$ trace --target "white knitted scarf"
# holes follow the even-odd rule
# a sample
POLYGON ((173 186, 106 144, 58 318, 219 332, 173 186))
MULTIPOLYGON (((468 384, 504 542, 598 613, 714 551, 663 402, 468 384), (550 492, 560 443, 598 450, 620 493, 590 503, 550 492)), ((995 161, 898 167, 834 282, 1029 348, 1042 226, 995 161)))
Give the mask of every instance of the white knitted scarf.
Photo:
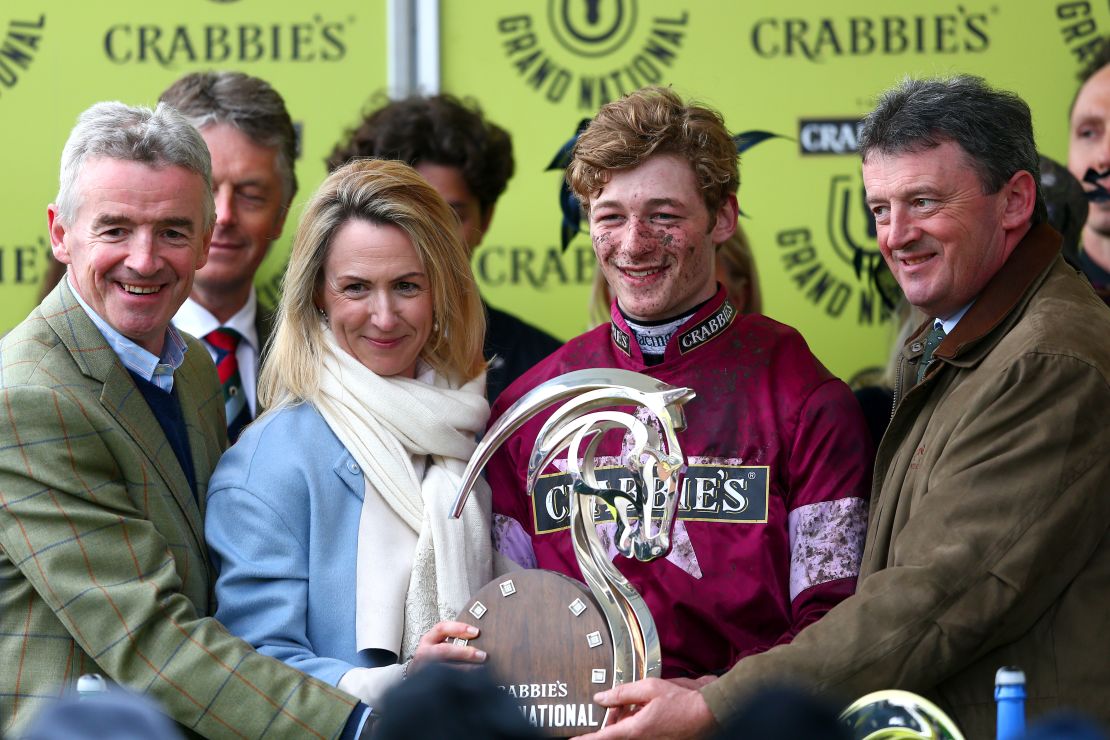
POLYGON ((489 407, 484 395, 484 373, 459 388, 437 372, 431 384, 408 378, 378 376, 338 346, 331 331, 327 329, 319 395, 313 401, 332 430, 361 468, 365 481, 365 502, 378 495, 418 537, 407 588, 403 578, 376 579, 397 555, 382 547, 373 531, 380 526, 364 504, 360 520, 356 575, 356 649, 387 649, 404 661, 412 656, 422 635, 439 620, 454 618, 472 594, 492 578, 489 491, 477 489, 469 499, 461 518, 453 521, 448 515, 467 463, 488 418, 489 407), (418 476, 413 461, 427 461, 422 478, 418 476))

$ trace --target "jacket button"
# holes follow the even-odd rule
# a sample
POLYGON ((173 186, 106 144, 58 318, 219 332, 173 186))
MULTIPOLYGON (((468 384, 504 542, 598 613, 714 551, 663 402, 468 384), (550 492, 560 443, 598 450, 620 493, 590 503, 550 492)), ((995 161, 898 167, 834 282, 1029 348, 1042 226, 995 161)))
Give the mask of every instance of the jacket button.
POLYGON ((347 468, 350 473, 354 475, 360 474, 360 469, 357 463, 353 461, 349 461, 347 464, 347 468))
POLYGON ((924 346, 921 342, 914 342, 910 348, 912 352, 919 352, 923 350, 924 346))

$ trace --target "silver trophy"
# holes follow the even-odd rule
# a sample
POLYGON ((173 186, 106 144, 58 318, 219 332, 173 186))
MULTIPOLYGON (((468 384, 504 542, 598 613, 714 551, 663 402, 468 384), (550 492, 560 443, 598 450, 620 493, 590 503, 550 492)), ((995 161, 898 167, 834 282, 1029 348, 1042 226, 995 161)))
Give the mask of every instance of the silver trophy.
MULTIPOLYGON (((528 464, 527 491, 531 496, 540 473, 566 449, 566 470, 572 484, 569 505, 573 549, 590 594, 604 618, 610 640, 611 660, 591 663, 586 692, 661 675, 660 640, 653 619, 642 597, 613 565, 598 534, 595 499, 600 499, 613 513, 617 525, 613 544, 622 555, 647 562, 667 556, 685 462, 677 434, 686 427, 683 405, 696 396, 690 388, 675 387, 639 373, 609 368, 571 372, 543 383, 526 394, 499 419, 479 445, 466 470, 452 513, 458 517, 482 469, 496 450, 530 419, 556 404, 562 404, 540 429, 528 464), (596 452, 606 432, 624 429, 627 453, 623 460, 635 483, 631 492, 601 486, 595 473, 596 452), (631 406, 639 415, 626 411, 631 406)), ((497 600, 518 592, 518 583, 502 577, 481 591, 460 616, 483 628, 483 640, 488 622, 482 623, 491 608, 489 593, 497 600)), ((562 735, 595 730, 603 718, 582 728, 565 718, 575 711, 568 702, 560 724, 557 704, 545 715, 551 722, 532 720, 543 729, 562 735)), ((524 598, 516 602, 521 635, 534 634, 533 621, 560 612, 541 598, 528 602, 535 616, 525 614, 524 598)), ((511 645, 512 652, 535 650, 534 662, 546 665, 561 658, 574 647, 518 645, 511 645)), ((507 678, 510 686, 555 686, 563 681, 528 681, 528 676, 507 678)), ((581 616, 586 602, 577 597, 568 604, 572 620, 581 616)), ((564 577, 546 571, 525 571, 546 576, 553 590, 564 577)), ((589 648, 599 647, 605 640, 597 631, 587 634, 589 648)), ((580 661, 566 671, 585 672, 586 661, 580 661)), ((491 664, 496 662, 496 650, 488 648, 491 664)), ((503 646, 515 638, 501 634, 503 646)), ((521 642, 536 642, 522 635, 521 642)), ((588 716, 580 709, 576 717, 588 716)))

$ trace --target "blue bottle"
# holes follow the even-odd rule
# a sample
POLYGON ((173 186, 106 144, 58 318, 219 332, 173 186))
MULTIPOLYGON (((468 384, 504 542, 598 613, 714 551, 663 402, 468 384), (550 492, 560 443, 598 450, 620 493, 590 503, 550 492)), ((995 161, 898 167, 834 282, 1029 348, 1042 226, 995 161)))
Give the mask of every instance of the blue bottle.
POLYGON ((995 696, 997 707, 997 717, 996 740, 1017 740, 1025 734, 1025 714, 1024 703, 1026 695, 1025 688, 1025 676, 1021 669, 1014 667, 1003 667, 996 672, 995 696))

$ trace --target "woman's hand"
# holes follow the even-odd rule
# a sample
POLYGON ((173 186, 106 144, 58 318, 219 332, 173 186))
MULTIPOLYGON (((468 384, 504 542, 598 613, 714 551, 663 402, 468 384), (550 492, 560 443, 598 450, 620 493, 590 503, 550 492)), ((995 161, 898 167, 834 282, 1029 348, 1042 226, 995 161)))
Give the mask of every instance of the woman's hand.
POLYGON ((465 663, 479 664, 485 661, 487 655, 484 651, 465 645, 455 645, 454 638, 469 640, 478 636, 479 632, 477 628, 462 622, 448 620, 439 622, 421 637, 410 667, 409 672, 417 670, 430 663, 447 661, 465 663))

